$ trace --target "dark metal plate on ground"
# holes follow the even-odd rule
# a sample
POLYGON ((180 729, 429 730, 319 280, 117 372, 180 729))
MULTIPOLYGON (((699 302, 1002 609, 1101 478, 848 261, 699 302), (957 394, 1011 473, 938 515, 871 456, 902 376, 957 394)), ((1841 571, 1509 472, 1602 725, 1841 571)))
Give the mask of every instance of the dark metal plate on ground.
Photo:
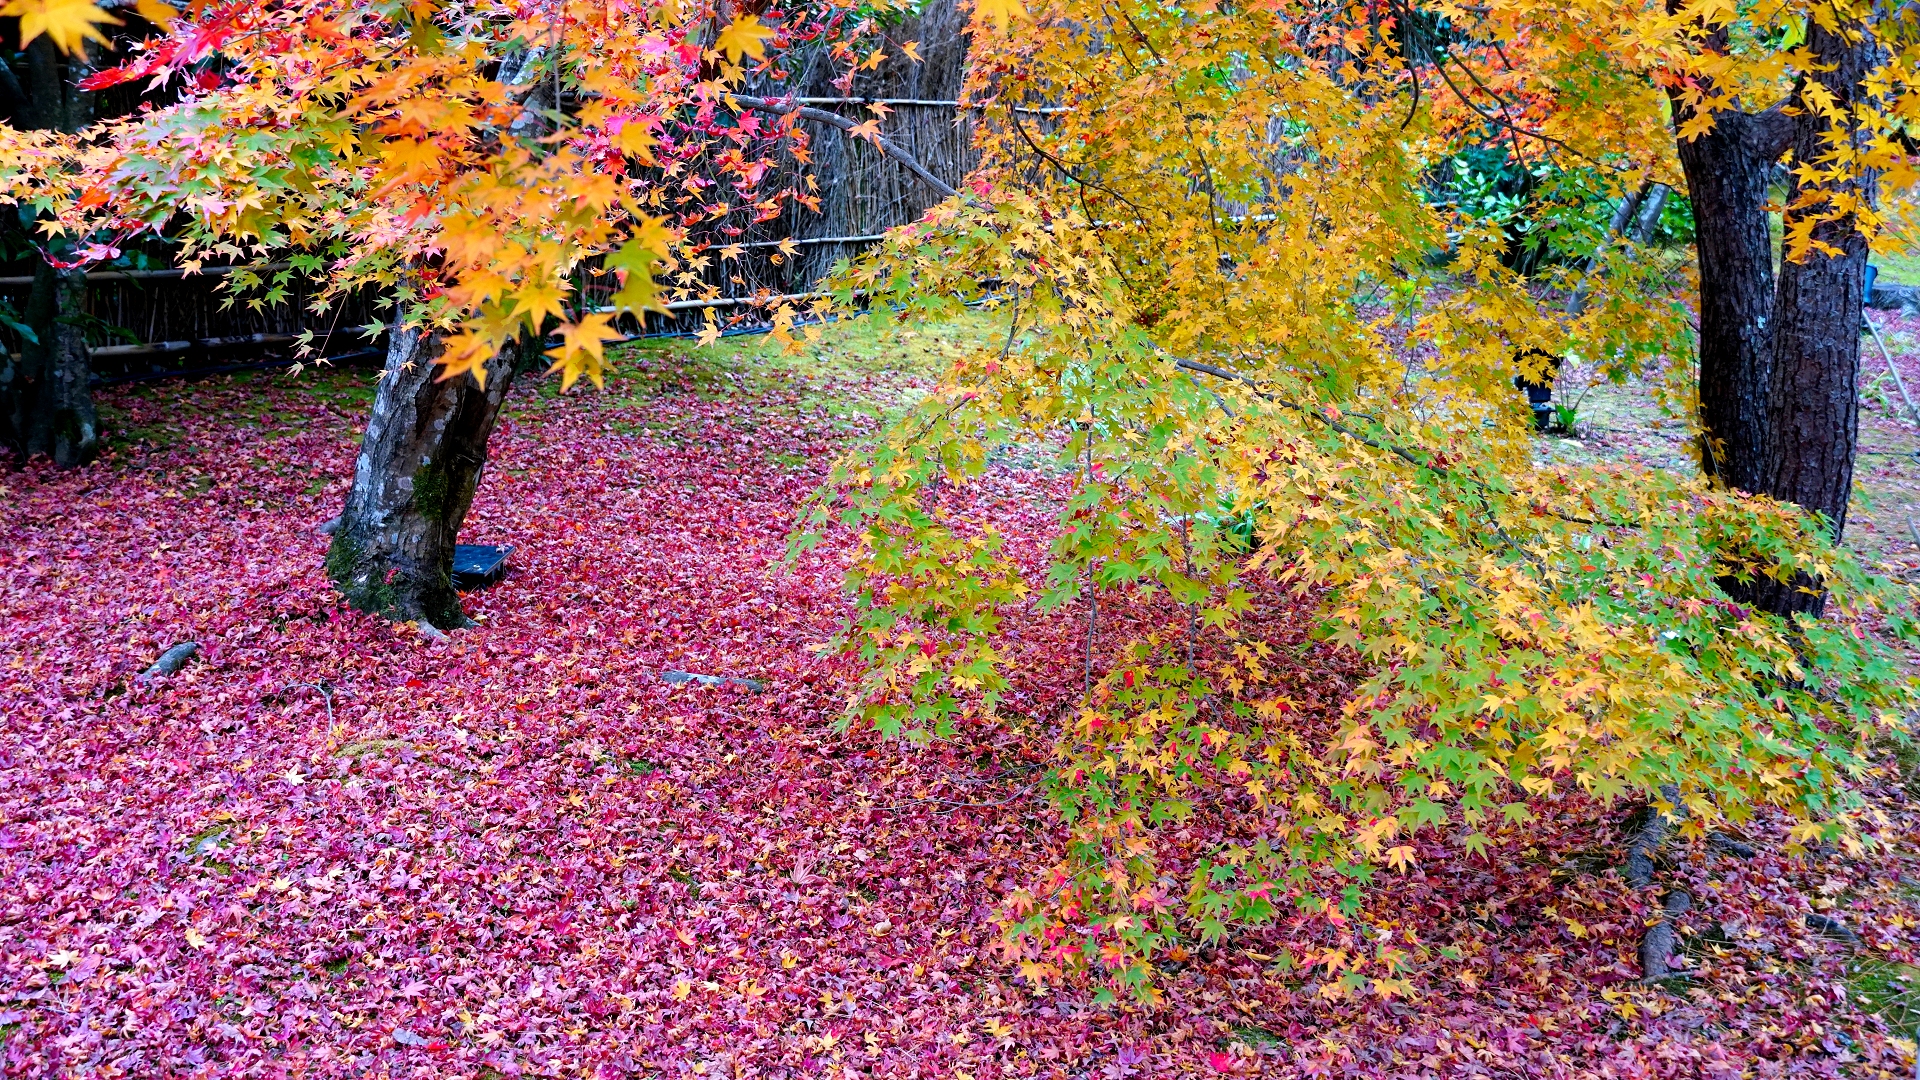
POLYGON ((512 548, 506 546, 482 545, 462 545, 455 546, 451 576, 452 583, 458 591, 471 591, 487 587, 499 581, 504 574, 506 559, 512 548))

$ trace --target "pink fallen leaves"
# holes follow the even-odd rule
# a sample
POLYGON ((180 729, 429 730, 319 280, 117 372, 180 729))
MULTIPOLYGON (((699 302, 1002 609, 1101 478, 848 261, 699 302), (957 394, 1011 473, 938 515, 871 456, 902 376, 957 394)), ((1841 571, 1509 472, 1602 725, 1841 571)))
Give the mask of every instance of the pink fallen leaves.
MULTIPOLYGON (((1084 987, 1038 987, 997 958, 993 918, 1009 891, 1041 882, 1059 832, 1030 785, 1048 741, 981 729, 922 752, 831 731, 849 673, 814 650, 844 611, 833 549, 778 567, 790 513, 845 435, 798 383, 714 401, 671 383, 657 398, 618 381, 606 396, 521 398, 499 436, 467 536, 516 544, 507 581, 468 600, 483 626, 439 644, 338 607, 318 568, 325 541, 307 531, 338 508, 359 409, 312 389, 205 384, 108 395, 122 426, 152 438, 76 475, 10 475, 0 522, 0 1012, 8 1075, 779 1076, 1587 1075, 1672 1076, 1910 1071, 1884 1031, 1837 991, 1844 953, 1804 927, 1808 897, 1841 903, 1874 957, 1912 961, 1911 906, 1895 885, 1910 852, 1870 863, 1687 854, 1674 873, 1699 897, 1688 930, 1703 937, 1699 990, 1669 997, 1633 987, 1632 947, 1649 904, 1577 860, 1614 842, 1589 803, 1545 804, 1532 852, 1509 866, 1470 862, 1423 835, 1358 919, 1289 918, 1169 972, 1163 1011, 1093 1010, 1084 987), (1329 996, 1356 944, 1390 938, 1408 954, 1405 992, 1329 996), (132 679, 164 647, 190 637, 204 650, 181 674, 146 687, 132 679), (767 691, 663 684, 666 668, 764 679, 767 691)), ((1045 718, 1076 696, 1081 625, 1017 618, 1007 648, 1020 674, 1006 708, 1045 718)), ((1053 520, 1044 476, 1008 470, 968 495, 994 507, 1014 553, 1037 558, 1053 520)), ((1303 718, 1337 710, 1351 665, 1312 650, 1283 688, 1303 718)), ((1153 619, 1152 605, 1113 603, 1106 619, 1153 619)))

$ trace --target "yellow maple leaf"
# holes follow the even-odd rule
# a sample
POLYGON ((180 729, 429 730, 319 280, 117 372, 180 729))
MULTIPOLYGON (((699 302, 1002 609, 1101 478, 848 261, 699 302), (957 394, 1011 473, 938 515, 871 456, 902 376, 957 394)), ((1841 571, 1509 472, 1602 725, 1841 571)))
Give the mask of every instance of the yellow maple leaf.
POLYGON ((630 244, 639 248, 645 248, 664 258, 668 256, 673 238, 671 231, 666 227, 666 217, 642 216, 633 229, 630 244))
POLYGON ((645 164, 651 164, 655 161, 652 152, 656 141, 653 134, 647 125, 638 121, 628 120, 612 138, 613 146, 625 154, 633 157, 645 164))
POLYGON ((97 24, 120 25, 122 21, 106 12, 89 0, 12 0, 0 9, 0 16, 17 16, 20 20, 19 34, 22 48, 44 33, 64 52, 72 55, 81 51, 85 40, 91 39, 103 45, 110 45, 109 40, 96 29, 97 24))
POLYGON ((976 0, 975 11, 976 17, 993 21, 999 33, 1006 33, 1011 22, 1014 18, 1025 19, 1029 16, 1022 0, 976 0))
POLYGON ((773 29, 763 25, 755 15, 743 15, 732 22, 720 33, 716 41, 716 48, 727 55, 732 62, 738 63, 743 54, 761 60, 765 55, 765 40, 775 35, 773 29))
POLYGON ((599 387, 604 388, 605 355, 604 344, 623 336, 612 328, 609 315, 596 313, 584 316, 578 322, 563 324, 559 329, 563 344, 547 351, 546 355, 556 358, 550 370, 562 373, 562 391, 569 389, 583 373, 599 387))
POLYGON ((486 379, 485 365, 495 354, 494 344, 483 335, 468 331, 449 336, 445 341, 442 352, 433 362, 442 369, 436 381, 445 381, 463 374, 471 374, 479 386, 484 390, 486 379))
POLYGON ((178 14, 178 9, 160 0, 135 0, 134 9, 140 16, 160 29, 167 29, 178 14))
POLYGON ((529 327, 537 332, 548 314, 564 319, 561 287, 550 279, 538 278, 522 284, 510 294, 514 302, 513 313, 527 320, 529 327))

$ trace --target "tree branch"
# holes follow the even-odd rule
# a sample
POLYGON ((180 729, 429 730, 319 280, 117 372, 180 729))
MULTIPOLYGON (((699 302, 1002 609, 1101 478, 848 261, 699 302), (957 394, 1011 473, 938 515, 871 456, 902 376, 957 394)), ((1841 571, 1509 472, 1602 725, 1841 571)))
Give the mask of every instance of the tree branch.
MULTIPOLYGON (((857 125, 851 120, 830 111, 803 106, 790 99, 773 99, 744 95, 729 95, 729 100, 745 107, 776 114, 797 114, 802 118, 831 126, 850 134, 857 125)), ((912 155, 884 136, 876 135, 874 141, 884 154, 903 165, 925 184, 946 198, 956 197, 959 192, 931 172, 912 155)))

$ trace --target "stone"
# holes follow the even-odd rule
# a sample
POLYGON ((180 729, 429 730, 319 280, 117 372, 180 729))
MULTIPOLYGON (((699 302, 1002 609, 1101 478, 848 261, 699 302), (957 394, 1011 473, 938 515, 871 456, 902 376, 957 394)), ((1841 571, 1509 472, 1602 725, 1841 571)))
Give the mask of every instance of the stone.
POLYGON ((186 641, 175 645, 168 649, 140 676, 140 680, 150 680, 173 675, 182 669, 189 660, 199 652, 198 642, 186 641))
POLYGON ((1831 916, 1811 911, 1805 918, 1805 922, 1808 927, 1825 936, 1849 944, 1859 944, 1860 938, 1840 920, 1831 916))
POLYGON ((677 670, 666 670, 661 673, 662 680, 670 685, 698 684, 704 686, 716 686, 731 685, 738 686, 757 693, 765 690, 765 684, 758 680, 734 677, 700 674, 677 670))

